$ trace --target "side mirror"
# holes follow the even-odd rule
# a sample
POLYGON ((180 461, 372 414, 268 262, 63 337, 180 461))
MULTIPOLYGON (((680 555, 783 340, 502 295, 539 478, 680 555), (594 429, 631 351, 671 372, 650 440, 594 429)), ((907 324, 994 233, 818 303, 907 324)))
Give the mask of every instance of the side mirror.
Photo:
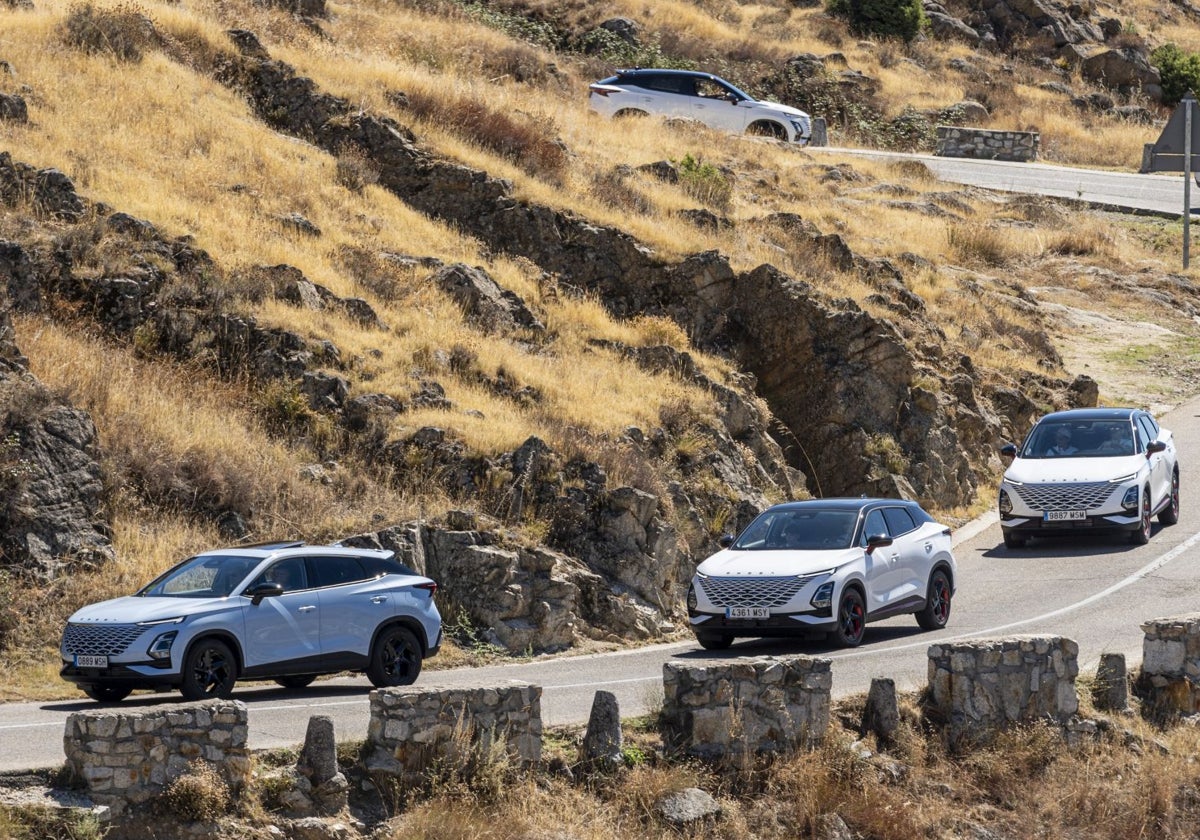
POLYGON ((1149 443, 1146 449, 1147 458, 1153 454, 1167 450, 1167 443, 1157 440, 1149 443))
POLYGON ((877 548, 889 546, 893 544, 893 540, 890 536, 883 534, 876 534, 868 536, 867 540, 866 553, 871 554, 877 548))
POLYGON ((722 548, 728 548, 733 544, 735 537, 731 534, 723 534, 718 541, 718 545, 722 548))
POLYGON ((1001 456, 1009 458, 1015 458, 1017 454, 1017 447, 1013 443, 1008 443, 1001 447, 1000 452, 1001 456))
POLYGON ((251 603, 256 606, 261 603, 264 598, 282 595, 285 591, 281 583, 268 581, 260 583, 247 590, 246 594, 252 598, 251 603))

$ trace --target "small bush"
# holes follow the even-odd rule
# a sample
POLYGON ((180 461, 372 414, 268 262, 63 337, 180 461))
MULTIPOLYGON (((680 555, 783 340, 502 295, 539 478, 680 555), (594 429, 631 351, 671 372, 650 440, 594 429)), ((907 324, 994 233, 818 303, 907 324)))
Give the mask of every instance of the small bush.
POLYGON ((906 42, 912 41, 927 23, 921 0, 828 0, 827 9, 830 14, 846 19, 853 30, 861 34, 900 38, 906 42))
POLYGON ((340 150, 336 162, 336 179, 339 184, 353 192, 361 193, 365 187, 378 183, 381 174, 379 167, 369 155, 358 146, 350 145, 340 150))
POLYGON ((728 207, 732 194, 732 185, 727 177, 715 166, 687 154, 678 164, 680 183, 687 194, 708 205, 723 209, 728 207))
POLYGON ((178 819, 193 821, 212 821, 228 811, 232 798, 228 785, 213 765, 203 762, 193 765, 190 770, 170 783, 162 794, 162 804, 178 819))
POLYGON ((1152 62, 1159 70, 1161 76, 1165 105, 1175 105, 1190 91, 1200 90, 1200 54, 1185 51, 1173 43, 1167 43, 1152 52, 1150 57, 1152 62))
POLYGON ((158 39, 154 24, 141 7, 133 4, 122 4, 110 9, 99 9, 88 3, 71 6, 63 25, 65 42, 69 45, 79 47, 91 53, 108 53, 124 61, 139 62, 147 49, 157 43, 158 39))

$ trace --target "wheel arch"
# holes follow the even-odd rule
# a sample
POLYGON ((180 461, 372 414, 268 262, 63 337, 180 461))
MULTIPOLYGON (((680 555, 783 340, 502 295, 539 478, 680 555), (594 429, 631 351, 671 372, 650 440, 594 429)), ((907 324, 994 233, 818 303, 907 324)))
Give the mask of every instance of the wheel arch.
POLYGON ((234 656, 237 673, 239 677, 245 672, 244 656, 240 642, 231 631, 214 628, 210 630, 206 630, 198 634, 188 642, 183 652, 180 665, 180 673, 182 677, 188 656, 198 643, 213 639, 220 641, 229 647, 234 656))
POLYGON ((929 580, 932 580, 933 575, 938 571, 942 571, 946 574, 950 587, 951 593, 956 592, 956 582, 954 570, 947 559, 941 557, 932 567, 929 574, 929 580))
POLYGON ((770 117, 761 117, 754 120, 747 125, 745 129, 747 133, 762 136, 771 136, 777 139, 787 139, 789 135, 787 126, 778 120, 770 117))
POLYGON ((409 616, 395 616, 381 623, 375 630, 372 637, 370 649, 373 651, 381 634, 394 627, 401 627, 412 632, 420 645, 422 658, 425 658, 429 647, 429 641, 424 628, 418 620, 409 616))

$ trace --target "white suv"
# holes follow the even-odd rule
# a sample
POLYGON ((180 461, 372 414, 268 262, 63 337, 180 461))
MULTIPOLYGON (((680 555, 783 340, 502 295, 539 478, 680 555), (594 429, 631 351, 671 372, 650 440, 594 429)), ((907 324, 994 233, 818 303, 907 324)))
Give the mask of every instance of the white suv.
POLYGON ((936 630, 948 624, 955 587, 956 563, 952 553, 950 528, 938 523, 915 502, 893 499, 854 498, 800 501, 776 505, 763 512, 736 538, 722 537, 723 549, 700 564, 689 587, 687 604, 691 627, 703 649, 724 649, 739 637, 794 637, 833 633, 836 643, 851 647, 861 644, 866 623, 897 615, 912 614, 923 629, 936 630))
POLYGON ((399 563, 391 552, 293 542, 209 551, 183 561, 134 594, 86 606, 70 616, 61 641, 62 677, 101 703, 122 701, 134 688, 178 688, 187 700, 229 696, 236 680, 272 680, 289 689, 306 687, 317 675, 348 670, 365 671, 374 686, 408 685, 416 680, 424 658, 435 655, 442 641, 441 619, 433 600, 438 584, 399 563))
POLYGON ((622 72, 589 85, 589 108, 607 117, 658 115, 696 120, 714 129, 765 136, 803 145, 809 142, 811 135, 811 119, 807 113, 789 106, 756 100, 721 78, 702 72, 659 69, 635 69, 622 72))
POLYGON ((1001 449, 1001 454, 1013 459, 1003 477, 997 498, 1004 542, 1008 548, 1022 548, 1030 537, 1112 530, 1128 532, 1133 543, 1145 544, 1151 537, 1151 519, 1156 513, 1162 525, 1174 525, 1179 518, 1179 468, 1173 434, 1160 426, 1147 411, 1127 408, 1095 408, 1057 412, 1042 416, 1019 448, 1010 443, 1001 449))

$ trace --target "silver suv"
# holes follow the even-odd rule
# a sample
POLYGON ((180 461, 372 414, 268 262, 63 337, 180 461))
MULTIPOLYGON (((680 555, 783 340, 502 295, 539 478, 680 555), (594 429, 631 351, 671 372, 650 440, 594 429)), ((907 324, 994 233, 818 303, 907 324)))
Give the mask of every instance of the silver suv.
POLYGON ((807 113, 789 106, 756 100, 723 79, 704 72, 658 69, 621 70, 615 75, 589 85, 589 108, 607 117, 642 116, 651 114, 696 120, 714 129, 765 136, 803 145, 811 139, 811 119, 807 113))
POLYGON ((287 688, 304 688, 320 674, 363 670, 375 686, 407 685, 416 681, 424 658, 435 655, 441 645, 441 619, 434 601, 437 583, 412 571, 394 558, 393 552, 292 542, 208 551, 181 562, 134 594, 82 607, 70 617, 61 640, 62 677, 99 702, 117 702, 136 689, 178 688, 187 700, 229 696, 237 680, 273 680, 287 688))

